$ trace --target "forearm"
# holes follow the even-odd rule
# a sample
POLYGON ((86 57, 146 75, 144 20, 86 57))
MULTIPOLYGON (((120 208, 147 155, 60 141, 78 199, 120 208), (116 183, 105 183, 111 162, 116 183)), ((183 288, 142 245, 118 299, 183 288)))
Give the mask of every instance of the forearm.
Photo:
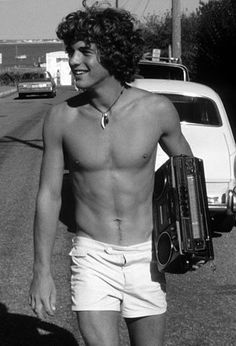
POLYGON ((61 203, 61 198, 56 198, 49 194, 46 196, 39 193, 36 204, 36 211, 34 223, 34 273, 43 273, 45 274, 51 272, 51 260, 53 248, 55 241, 59 214, 61 203))

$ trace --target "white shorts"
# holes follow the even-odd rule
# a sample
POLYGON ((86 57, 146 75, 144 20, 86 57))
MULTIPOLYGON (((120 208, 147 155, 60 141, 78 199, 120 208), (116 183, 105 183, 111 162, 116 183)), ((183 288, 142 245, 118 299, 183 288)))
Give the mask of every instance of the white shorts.
POLYGON ((165 278, 163 274, 159 273, 155 261, 152 260, 152 241, 130 246, 119 246, 100 242, 83 237, 77 236, 73 238, 73 246, 70 254, 72 262, 71 265, 71 280, 72 310, 77 311, 121 311, 124 318, 131 318, 161 314, 166 311, 166 307, 165 278))

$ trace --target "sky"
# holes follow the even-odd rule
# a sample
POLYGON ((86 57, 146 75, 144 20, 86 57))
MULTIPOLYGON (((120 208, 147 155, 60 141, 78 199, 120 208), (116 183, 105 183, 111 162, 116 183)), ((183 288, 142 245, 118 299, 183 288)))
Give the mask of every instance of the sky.
MULTIPOLYGON (((73 11, 83 8, 82 4, 82 0, 0 0, 0 40, 9 39, 55 39, 56 37, 55 31, 58 24, 64 16, 73 11)), ((170 11, 172 0, 118 0, 118 6, 130 11, 140 19, 149 14, 156 14, 162 16, 166 11, 170 11)), ((199 5, 199 0, 181 0, 181 10, 190 13, 196 10, 199 5)), ((116 2, 115 0, 109 0, 109 3, 113 6, 115 6, 116 2)), ((87 0, 87 4, 90 5, 96 1, 93 0, 87 0)), ((206 2, 209 0, 203 0, 206 2)))

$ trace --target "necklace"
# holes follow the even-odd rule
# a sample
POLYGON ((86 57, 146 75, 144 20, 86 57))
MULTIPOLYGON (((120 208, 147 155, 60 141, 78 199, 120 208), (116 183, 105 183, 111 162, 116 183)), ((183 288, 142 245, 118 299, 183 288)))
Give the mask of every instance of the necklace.
POLYGON ((102 114, 101 120, 100 123, 102 128, 105 129, 109 122, 109 114, 111 111, 113 107, 117 102, 123 93, 124 91, 124 87, 123 87, 120 92, 118 96, 109 107, 105 112, 101 111, 98 107, 92 104, 91 104, 96 110, 102 114))

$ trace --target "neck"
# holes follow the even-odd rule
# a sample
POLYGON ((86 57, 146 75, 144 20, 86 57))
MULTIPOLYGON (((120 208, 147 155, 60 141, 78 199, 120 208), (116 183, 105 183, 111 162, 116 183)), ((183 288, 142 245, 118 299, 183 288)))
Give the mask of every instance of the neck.
POLYGON ((96 94, 95 92, 92 98, 90 94, 90 105, 94 108, 101 114, 101 120, 100 122, 102 129, 105 129, 109 122, 109 119, 112 112, 114 105, 115 107, 120 98, 123 93, 125 87, 120 84, 121 83, 117 83, 111 87, 107 88, 107 86, 101 89, 99 94, 98 90, 96 90, 96 94))
POLYGON ((115 80, 116 81, 114 81, 110 83, 106 83, 103 85, 98 85, 100 86, 89 90, 88 89, 88 94, 91 105, 92 105, 102 110, 106 111, 109 107, 113 101, 118 95, 121 91, 123 87, 120 82, 119 82, 115 80))

